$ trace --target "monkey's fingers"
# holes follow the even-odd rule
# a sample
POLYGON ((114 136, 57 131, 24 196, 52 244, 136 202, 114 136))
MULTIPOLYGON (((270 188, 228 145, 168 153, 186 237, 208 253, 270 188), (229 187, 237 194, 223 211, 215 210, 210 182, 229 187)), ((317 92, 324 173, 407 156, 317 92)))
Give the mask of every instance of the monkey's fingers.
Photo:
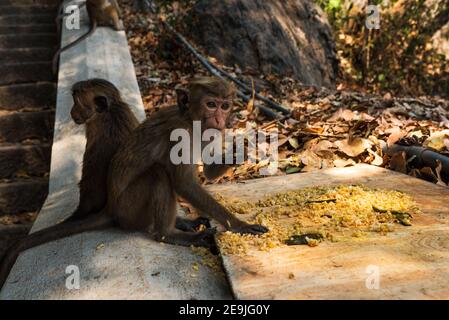
POLYGON ((178 230, 190 232, 194 232, 198 231, 199 227, 203 224, 207 229, 211 227, 209 220, 209 219, 201 217, 194 220, 190 220, 185 218, 177 217, 175 226, 178 230))
POLYGON ((237 232, 243 234, 247 234, 260 235, 265 233, 269 231, 268 228, 258 224, 248 224, 244 226, 239 228, 237 232))
POLYGON ((202 225, 204 225, 207 229, 211 228, 210 220, 208 218, 200 217, 192 221, 195 228, 197 228, 201 226, 202 225))

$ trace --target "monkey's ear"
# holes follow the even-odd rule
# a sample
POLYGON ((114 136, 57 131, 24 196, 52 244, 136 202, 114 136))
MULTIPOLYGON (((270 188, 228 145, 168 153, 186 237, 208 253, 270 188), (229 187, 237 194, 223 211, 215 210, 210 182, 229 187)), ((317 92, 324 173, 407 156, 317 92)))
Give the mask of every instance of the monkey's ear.
POLYGON ((178 107, 180 108, 181 112, 184 112, 188 110, 189 108, 189 97, 188 90, 187 90, 183 88, 176 88, 177 100, 178 107))
POLYGON ((94 99, 95 106, 98 113, 101 113, 109 109, 109 102, 107 97, 105 96, 95 96, 94 99))

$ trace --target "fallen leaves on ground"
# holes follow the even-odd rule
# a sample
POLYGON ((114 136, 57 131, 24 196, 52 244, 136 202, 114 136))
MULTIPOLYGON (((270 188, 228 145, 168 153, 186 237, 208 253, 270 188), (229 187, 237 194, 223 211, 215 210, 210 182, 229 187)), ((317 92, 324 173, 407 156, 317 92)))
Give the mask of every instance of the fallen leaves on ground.
MULTIPOLYGON (((449 101, 436 97, 395 97, 389 93, 382 95, 368 94, 360 91, 336 90, 308 86, 288 77, 280 77, 271 74, 259 75, 252 70, 243 70, 237 66, 230 67, 219 65, 224 69, 244 82, 250 87, 253 82, 257 92, 283 105, 292 111, 292 117, 276 122, 263 116, 253 104, 237 100, 234 109, 236 116, 236 127, 244 128, 248 125, 254 128, 264 126, 267 132, 278 132, 278 168, 276 174, 280 175, 311 171, 325 168, 350 166, 359 163, 365 163, 388 168, 443 185, 448 183, 448 175, 437 168, 414 167, 412 159, 407 159, 404 154, 385 155, 385 148, 396 144, 424 146, 432 149, 444 155, 449 155, 449 101)), ((131 12, 131 2, 127 0, 122 3, 129 44, 139 84, 147 114, 151 114, 162 108, 176 103, 174 91, 175 87, 185 85, 191 77, 199 74, 204 75, 208 74, 186 49, 179 45, 169 33, 150 15, 131 12)), ((257 178, 261 177, 260 170, 269 166, 271 162, 254 163, 247 161, 241 165, 235 167, 222 177, 210 183, 257 178)), ((181 2, 176 10, 164 9, 163 14, 173 21, 175 12, 184 12, 181 2)), ((212 57, 208 59, 218 64, 212 57)), ((256 99, 254 104, 262 104, 256 99)))

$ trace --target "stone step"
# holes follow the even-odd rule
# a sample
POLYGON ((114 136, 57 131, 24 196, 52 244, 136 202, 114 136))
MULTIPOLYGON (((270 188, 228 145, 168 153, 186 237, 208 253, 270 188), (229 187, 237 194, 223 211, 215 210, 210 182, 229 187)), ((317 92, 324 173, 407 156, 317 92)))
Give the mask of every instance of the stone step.
POLYGON ((51 62, 23 62, 25 63, 17 62, 12 63, 4 63, 0 64, 0 73, 3 77, 0 77, 0 85, 12 84, 17 83, 24 83, 44 81, 52 81, 55 79, 55 75, 53 75, 51 62))
POLYGON ((54 23, 55 19, 56 18, 54 14, 49 14, 29 15, 18 14, 16 15, 0 15, 0 25, 11 25, 34 24, 49 24, 54 23))
POLYGON ((48 191, 48 179, 44 178, 35 178, 24 180, 11 182, 9 183, 0 183, 0 215, 35 211, 39 210, 46 198, 48 191))
POLYGON ((20 34, 27 33, 25 34, 47 33, 52 33, 52 32, 56 34, 56 27, 55 23, 47 24, 34 24, 12 25, 0 25, 0 35, 7 34, 20 34))
POLYGON ((35 47, 32 48, 20 48, 0 49, 0 63, 21 63, 35 61, 49 62, 52 61, 53 56, 57 50, 55 46, 55 48, 35 47))
POLYGON ((28 139, 50 140, 52 138, 52 134, 54 123, 54 111, 40 111, 38 112, 21 112, 0 116, 0 142, 15 143, 28 139))
POLYGON ((49 82, 43 82, 37 83, 18 84, 6 86, 0 86, 0 109, 13 111, 27 108, 28 109, 38 109, 40 108, 45 109, 54 107, 56 96, 56 84, 49 82))
POLYGON ((58 42, 57 37, 55 33, 46 33, 42 34, 20 34, 0 35, 0 47, 4 49, 13 48, 18 48, 41 47, 56 47, 58 42))
POLYGON ((0 7, 0 12, 2 15, 21 14, 56 14, 57 6, 48 6, 32 4, 25 4, 21 5, 19 0, 14 3, 16 4, 0 7))
POLYGON ((19 145, 0 147, 0 179, 18 177, 23 177, 24 175, 33 176, 42 176, 49 171, 50 165, 51 149, 51 145, 47 143, 42 144, 23 146, 19 145))

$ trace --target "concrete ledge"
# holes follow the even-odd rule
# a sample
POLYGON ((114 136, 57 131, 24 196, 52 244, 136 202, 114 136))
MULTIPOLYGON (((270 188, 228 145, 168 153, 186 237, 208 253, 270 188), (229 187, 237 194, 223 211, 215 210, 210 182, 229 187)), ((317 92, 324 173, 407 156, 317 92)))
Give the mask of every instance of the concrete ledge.
MULTIPOLYGON (((222 275, 218 275, 200 264, 198 272, 193 269, 193 264, 200 261, 200 257, 194 254, 187 248, 162 244, 149 240, 142 234, 130 234, 115 229, 106 231, 85 233, 50 243, 31 249, 20 255, 8 278, 0 294, 0 299, 227 299, 231 297, 226 281, 222 275), (69 290, 66 286, 66 281, 70 274, 66 274, 66 268, 71 265, 78 266, 80 273, 80 288, 69 290)), ((123 97, 132 107, 139 119, 143 120, 145 116, 125 33, 117 32, 107 28, 99 28, 95 34, 61 56, 50 178, 49 195, 33 227, 32 232, 55 224, 71 214, 77 205, 79 196, 77 185, 80 178, 82 157, 85 147, 84 128, 74 124, 69 113, 72 103, 70 88, 74 82, 94 77, 106 78, 113 83, 121 90, 123 97)), ((83 21, 81 30, 64 30, 62 38, 63 45, 69 43, 87 31, 87 15, 84 8, 82 12, 83 21)))

